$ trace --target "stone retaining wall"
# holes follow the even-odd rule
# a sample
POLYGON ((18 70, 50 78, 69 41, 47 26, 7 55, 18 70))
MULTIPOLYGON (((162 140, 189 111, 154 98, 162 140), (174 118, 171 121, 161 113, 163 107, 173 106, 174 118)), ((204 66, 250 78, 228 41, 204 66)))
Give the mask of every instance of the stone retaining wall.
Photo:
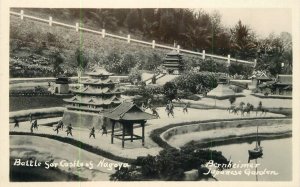
POLYGON ((162 133, 161 137, 165 140, 169 140, 172 136, 176 135, 189 133, 194 132, 211 130, 220 129, 234 128, 247 127, 261 125, 266 126, 270 126, 276 124, 291 124, 293 120, 289 119, 253 119, 249 120, 244 120, 228 121, 214 122, 202 123, 187 125, 176 127, 169 129, 163 133, 162 133))

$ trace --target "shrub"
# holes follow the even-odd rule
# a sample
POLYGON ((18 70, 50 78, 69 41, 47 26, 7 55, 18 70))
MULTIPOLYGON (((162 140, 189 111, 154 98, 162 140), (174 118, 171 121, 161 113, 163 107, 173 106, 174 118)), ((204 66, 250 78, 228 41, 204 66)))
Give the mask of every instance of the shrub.
POLYGON ((206 60, 200 62, 200 71, 216 72, 220 72, 227 73, 228 71, 228 69, 226 63, 219 63, 214 60, 210 58, 209 58, 205 59, 206 60))
POLYGON ((177 97, 177 87, 175 83, 173 82, 167 82, 163 87, 163 92, 167 99, 171 101, 177 97))
POLYGON ((187 92, 191 92, 194 94, 202 92, 205 92, 214 88, 217 86, 217 80, 216 75, 215 73, 205 72, 196 73, 194 72, 189 72, 187 73, 182 75, 174 79, 174 82, 177 86, 179 90, 182 90, 187 92))
POLYGON ((229 67, 228 68, 229 74, 232 75, 243 75, 244 80, 245 79, 248 79, 249 75, 250 77, 253 71, 253 67, 248 66, 250 65, 246 65, 239 63, 231 63, 229 67))
POLYGON ((135 167, 123 167, 122 165, 121 169, 117 169, 117 170, 114 174, 110 175, 110 180, 113 181, 138 181, 142 180, 142 174, 140 172, 139 173, 135 167))
POLYGON ((141 81, 142 78, 141 77, 142 73, 139 71, 137 67, 134 68, 133 67, 130 71, 130 74, 128 75, 128 79, 131 84, 134 84, 136 81, 136 83, 141 81))
POLYGON ((135 160, 133 164, 139 166, 141 166, 141 172, 144 177, 149 178, 157 178, 158 176, 158 172, 156 162, 156 157, 154 156, 149 155, 145 157, 139 157, 135 160))
POLYGON ((229 88, 233 90, 235 93, 239 93, 243 92, 244 89, 241 87, 233 85, 232 84, 229 88))
POLYGON ((236 97, 234 96, 230 96, 229 99, 229 101, 231 105, 236 101, 236 97))

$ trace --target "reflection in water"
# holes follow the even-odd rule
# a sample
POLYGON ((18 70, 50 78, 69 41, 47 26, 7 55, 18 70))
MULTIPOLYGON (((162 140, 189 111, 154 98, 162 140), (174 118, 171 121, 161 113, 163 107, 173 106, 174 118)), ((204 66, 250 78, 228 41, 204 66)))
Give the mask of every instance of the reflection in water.
MULTIPOLYGON (((251 160, 255 160, 256 165, 257 165, 257 160, 258 158, 262 158, 262 155, 264 154, 262 154, 257 156, 249 155, 248 162, 249 164, 251 160)), ((257 168, 258 167, 254 168, 256 169, 256 181, 258 181, 257 168)))
POLYGON ((216 150, 221 151, 224 156, 231 159, 233 163, 237 164, 240 168, 232 168, 227 170, 232 171, 240 171, 241 175, 228 175, 224 174, 216 176, 217 179, 221 181, 256 181, 283 181, 292 180, 292 149, 291 138, 283 138, 285 139, 265 140, 263 142, 263 148, 264 152, 263 155, 255 156, 249 156, 248 151, 251 147, 255 147, 256 141, 250 143, 240 143, 220 146, 212 147, 210 148, 216 150))

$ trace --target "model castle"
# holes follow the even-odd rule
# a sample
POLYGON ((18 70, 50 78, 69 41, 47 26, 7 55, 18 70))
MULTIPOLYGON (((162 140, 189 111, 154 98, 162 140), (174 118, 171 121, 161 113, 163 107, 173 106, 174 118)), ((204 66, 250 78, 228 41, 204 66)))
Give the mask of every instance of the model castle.
POLYGON ((103 117, 101 114, 108 111, 113 109, 122 103, 121 94, 120 89, 115 85, 118 83, 113 81, 109 78, 112 74, 101 68, 102 69, 96 69, 91 72, 86 73, 89 77, 86 79, 79 82, 82 86, 78 89, 73 91, 76 95, 69 99, 63 99, 67 103, 63 118, 63 122, 67 124, 71 123, 72 125, 77 126, 83 126, 95 124, 99 124, 103 123, 103 117))

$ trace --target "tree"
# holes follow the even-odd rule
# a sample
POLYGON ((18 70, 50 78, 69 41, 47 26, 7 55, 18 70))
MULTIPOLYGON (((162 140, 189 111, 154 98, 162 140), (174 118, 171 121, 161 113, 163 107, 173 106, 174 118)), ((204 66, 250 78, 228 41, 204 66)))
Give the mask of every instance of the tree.
POLYGON ((141 29, 142 27, 142 22, 138 9, 131 9, 129 13, 127 15, 125 22, 129 31, 137 29, 141 29))
POLYGON ((164 86, 163 87, 163 92, 167 99, 171 101, 177 97, 177 87, 175 83, 171 82, 166 82, 164 86))
POLYGON ((186 92, 190 92, 194 94, 201 92, 205 92, 214 88, 217 86, 217 81, 216 74, 208 72, 202 72, 198 73, 194 72, 189 72, 187 73, 180 75, 182 76, 177 77, 174 79, 174 83, 176 84, 178 89, 186 92))
POLYGON ((128 77, 129 80, 132 84, 140 82, 142 78, 141 76, 141 72, 139 71, 137 67, 131 69, 129 74, 128 77))
POLYGON ((60 65, 64 62, 64 60, 60 52, 56 51, 58 52, 55 52, 52 56, 53 73, 53 77, 54 75, 55 77, 59 75, 62 71, 62 69, 60 65))
POLYGON ((281 33, 280 36, 276 36, 275 34, 271 33, 267 38, 263 39, 258 42, 258 55, 257 53, 258 59, 256 69, 261 70, 267 70, 271 75, 276 76, 276 75, 281 73, 290 74, 292 73, 292 46, 291 35, 288 33, 281 33), (282 68, 282 64, 283 62, 284 66, 282 68))
POLYGON ((231 104, 235 103, 236 99, 236 97, 234 96, 230 96, 229 99, 230 104, 233 105, 231 104))
POLYGON ((233 27, 235 28, 230 29, 231 35, 231 49, 233 50, 234 54, 237 58, 246 59, 252 58, 255 57, 256 49, 255 36, 254 34, 248 26, 242 24, 241 20, 239 20, 237 24, 233 27))
POLYGON ((230 66, 228 67, 228 71, 230 75, 241 75, 246 79, 251 76, 254 68, 248 65, 246 65, 239 63, 230 63, 230 66))
POLYGON ((84 53, 84 51, 82 49, 78 48, 77 47, 75 54, 76 61, 77 63, 76 65, 79 71, 83 71, 86 67, 88 64, 88 59, 84 53))
POLYGON ((112 10, 108 9, 93 9, 89 11, 87 11, 87 14, 94 18, 93 20, 97 20, 95 21, 102 26, 100 27, 104 29, 108 28, 112 30, 115 30, 117 25, 117 20, 114 15, 112 10))

